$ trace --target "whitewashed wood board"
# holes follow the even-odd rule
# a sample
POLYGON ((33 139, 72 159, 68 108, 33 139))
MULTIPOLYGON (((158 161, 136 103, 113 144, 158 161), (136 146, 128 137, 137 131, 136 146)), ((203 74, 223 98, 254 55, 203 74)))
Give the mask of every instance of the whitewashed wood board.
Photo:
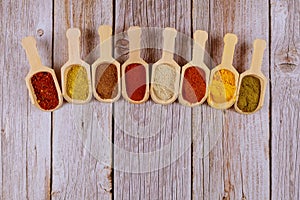
MULTIPOLYGON (((115 125, 114 138, 115 146, 125 150, 140 153, 156 152, 155 157, 157 157, 155 164, 147 168, 148 173, 139 173, 137 174, 118 170, 118 166, 129 165, 128 170, 135 171, 145 160, 141 159, 135 160, 125 152, 119 154, 115 150, 114 159, 115 170, 114 173, 114 195, 115 199, 152 199, 191 199, 191 193, 191 151, 188 147, 185 153, 176 161, 172 163, 172 157, 176 156, 176 151, 180 148, 176 145, 191 144, 191 110, 176 103, 167 106, 155 105, 151 100, 142 105, 130 105, 123 100, 114 104, 115 125), (186 136, 181 143, 173 142, 174 138, 184 135, 186 136), (132 134, 136 135, 140 134, 153 136, 145 139, 133 137, 132 134), (165 156, 158 151, 169 147, 166 151, 171 153, 165 156), (125 162, 128 158, 131 162, 125 162), (173 143, 168 147, 169 143, 173 143)), ((188 10, 191 6, 189 1, 177 1, 175 4, 170 2, 138 1, 117 1, 116 6, 115 33, 118 34, 127 30, 129 26, 136 25, 143 27, 175 27, 179 31, 190 35, 190 11, 188 10), (185 7, 185 10, 179 9, 185 7), (153 18, 149 16, 156 16, 153 18)), ((125 33, 122 38, 117 38, 116 45, 116 51, 118 59, 122 62, 126 59, 128 48, 128 42, 125 33)), ((159 59, 162 51, 145 50, 142 53, 144 59, 149 63, 153 63, 159 59)), ((161 35, 150 39, 148 33, 142 36, 144 43, 142 46, 151 46, 154 44, 160 45, 161 35)), ((188 57, 190 50, 183 47, 180 51, 188 57)), ((184 61, 177 57, 177 61, 182 64, 184 61)), ((180 40, 177 40, 177 45, 182 46, 180 40)), ((145 171, 145 169, 139 169, 140 172, 145 171)), ((159 30, 155 33, 162 33, 159 30)))
MULTIPOLYGON (((52 158, 52 198, 57 199, 111 199, 112 194, 111 165, 111 149, 107 141, 111 140, 112 126, 112 105, 101 103, 94 100, 88 104, 80 106, 80 105, 65 104, 62 108, 53 114, 53 123, 52 146, 53 151, 52 158)), ((54 1, 54 64, 55 69, 60 75, 60 68, 68 60, 67 49, 67 40, 65 34, 67 29, 75 27, 81 29, 81 55, 83 59, 99 44, 99 38, 97 34, 98 27, 102 24, 108 24, 112 25, 112 3, 108 1, 97 1, 84 3, 71 1, 54 1)))
MULTIPOLYGON (((1 67, 0 88, 1 120, 0 199, 150 199, 233 199, 299 199, 300 191, 299 130, 299 100, 300 4, 299 0, 245 1, 198 0, 162 1, 87 1, 83 2, 46 0, 39 2, 27 1, 3 1, 0 8, 2 14, 0 40, 1 67), (151 101, 141 105, 132 105, 122 100, 112 105, 100 103, 94 100, 89 104, 82 106, 67 104, 53 114, 40 112, 30 104, 24 79, 30 68, 20 43, 22 37, 32 35, 36 37, 38 49, 44 64, 54 68, 60 77, 60 68, 67 60, 67 44, 65 32, 69 27, 78 27, 82 30, 81 44, 82 58, 92 62, 96 55, 90 55, 100 42, 96 30, 100 24, 113 25, 115 34, 125 31, 132 25, 138 25, 144 27, 175 27, 179 32, 191 37, 193 32, 198 29, 206 30, 209 34, 207 50, 212 57, 212 66, 220 62, 223 46, 222 37, 228 32, 236 33, 240 39, 236 49, 234 64, 241 73, 250 66, 253 40, 259 38, 267 40, 269 47, 265 53, 262 70, 269 80, 266 96, 263 109, 254 115, 246 116, 238 114, 231 109, 226 111, 215 110, 205 104, 193 109, 181 106, 177 103, 167 106, 156 105, 151 101), (154 152, 157 159, 144 169, 140 168, 145 161, 144 153, 154 152), (182 156, 172 162, 182 146, 190 144, 193 137, 193 144, 182 156), (148 173, 131 173, 120 170, 122 166, 135 171, 148 173), (168 147, 167 156, 156 150, 168 147), (116 146, 136 154, 128 154, 118 150, 116 146), (184 140, 176 141, 177 136, 187 136, 184 140), (113 141, 116 145, 114 151, 109 144, 113 141), (146 137, 137 139, 134 134, 146 137), (111 164, 115 164, 115 170, 111 169, 111 164)), ((122 63, 127 58, 128 42, 125 33, 115 40, 116 55, 124 55, 118 58, 122 63)), ((190 59, 191 47, 182 40, 176 39, 176 49, 183 54, 183 58, 175 56, 179 64, 183 65, 190 59)), ((142 56, 148 63, 153 63, 161 57, 161 50, 143 49, 142 56)), ((161 46, 161 37, 143 34, 142 46, 161 46)), ((210 64, 209 55, 205 61, 210 64)))
POLYGON ((271 40, 271 89, 272 103, 271 112, 271 154, 272 162, 271 166, 272 178, 272 185, 271 192, 274 199, 300 199, 300 161, 299 157, 300 149, 299 127, 300 119, 299 100, 300 88, 299 90, 300 76, 299 64, 300 56, 300 2, 296 0, 286 1, 273 1, 271 3, 271 40))
POLYGON ((45 6, 44 2, 27 1, 26 4, 21 1, 3 1, 0 6, 1 20, 1 30, 0 43, 2 47, 0 51, 1 59, 0 91, 1 117, 0 123, 1 131, 1 163, 0 172, 1 178, 0 185, 0 199, 50 199, 51 141, 51 114, 41 112, 32 106, 27 91, 24 78, 29 71, 29 65, 20 43, 22 38, 28 35, 36 36, 39 47, 39 52, 45 65, 52 66, 52 58, 52 2, 48 3, 49 10, 45 10, 45 6), (40 38, 37 33, 37 29, 41 29, 45 32, 40 38))

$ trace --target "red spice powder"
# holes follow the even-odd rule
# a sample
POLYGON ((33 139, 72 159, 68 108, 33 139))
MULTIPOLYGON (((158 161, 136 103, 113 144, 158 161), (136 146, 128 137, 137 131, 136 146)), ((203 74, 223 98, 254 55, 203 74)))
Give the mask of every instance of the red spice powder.
POLYGON ((51 110, 57 107, 59 103, 59 100, 58 95, 52 75, 48 72, 38 72, 31 77, 31 83, 34 90, 35 96, 36 94, 37 101, 41 108, 45 110, 51 110))
POLYGON ((182 89, 183 98, 187 101, 191 103, 195 103, 200 102, 205 95, 206 91, 205 73, 202 69, 193 66, 186 69, 185 71, 182 89))
POLYGON ((125 75, 126 91, 129 98, 135 101, 140 101, 144 98, 146 90, 146 71, 144 66, 140 64, 136 63, 126 66, 125 71, 125 75))

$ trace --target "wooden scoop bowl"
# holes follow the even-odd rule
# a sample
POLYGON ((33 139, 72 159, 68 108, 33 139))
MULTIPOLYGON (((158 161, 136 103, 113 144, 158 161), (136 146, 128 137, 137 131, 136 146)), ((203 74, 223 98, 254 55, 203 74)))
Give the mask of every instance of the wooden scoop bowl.
POLYGON ((100 56, 92 65, 92 76, 93 94, 96 99, 101 102, 111 103, 117 101, 119 98, 121 94, 121 90, 120 71, 120 63, 115 60, 112 56, 112 37, 111 39, 112 34, 112 30, 111 26, 105 25, 103 25, 99 27, 98 31, 100 38, 100 56), (106 99, 100 97, 96 90, 97 84, 98 84, 96 79, 97 73, 97 68, 101 66, 99 65, 104 65, 109 66, 110 64, 114 65, 116 67, 118 80, 117 89, 118 91, 116 96, 112 98, 106 99))
POLYGON ((168 27, 164 29, 163 34, 164 42, 163 47, 163 51, 161 59, 154 64, 153 63, 152 70, 151 87, 150 91, 151 97, 153 101, 159 104, 167 105, 172 103, 177 99, 178 95, 179 86, 180 74, 181 67, 177 64, 173 58, 173 54, 174 50, 175 40, 177 33, 176 29, 168 27), (159 84, 161 83, 155 83, 155 79, 158 74, 156 74, 156 69, 161 65, 167 65, 173 68, 174 68, 175 74, 175 78, 173 81, 172 79, 174 88, 173 94, 170 98, 166 100, 159 98, 156 94, 155 90, 157 90, 160 85, 159 84))
MULTIPOLYGON (((233 62, 233 58, 234 54, 235 46, 238 40, 236 35, 234 34, 229 33, 225 35, 224 40, 225 45, 224 48, 223 53, 222 60, 221 64, 214 68, 211 72, 210 81, 209 85, 208 98, 207 100, 209 105, 217 109, 225 109, 229 108, 234 104, 236 100, 237 86, 238 86, 239 74, 232 64, 233 62), (231 99, 227 100, 224 102, 215 102, 212 96, 211 91, 212 84, 215 73, 218 73, 219 70, 226 70, 230 71, 233 75, 234 76, 235 88, 234 93, 231 99)), ((226 95, 226 90, 225 93, 226 95)))
MULTIPOLYGON (((197 30, 194 34, 194 40, 193 55, 192 60, 188 63, 182 68, 180 84, 179 95, 178 99, 181 104, 186 106, 193 107, 201 104, 206 100, 208 91, 208 86, 210 71, 208 67, 206 66, 204 62, 205 44, 208 38, 208 35, 206 31, 197 30), (191 67, 195 67, 199 69, 204 72, 204 76, 206 84, 206 89, 205 94, 201 100, 194 103, 187 101, 183 96, 183 85, 185 77, 185 73, 188 68, 190 68, 191 67)), ((195 96, 196 98, 196 93, 195 96)))
MULTIPOLYGON (((149 69, 148 65, 140 56, 140 43, 141 31, 140 27, 136 26, 135 26, 128 28, 129 48, 129 58, 123 63, 122 68, 122 94, 123 98, 130 102, 130 103, 139 104, 143 103, 147 101, 149 97, 149 69), (145 74, 146 80, 144 84, 146 85, 144 96, 141 100, 134 100, 129 97, 126 85, 126 68, 133 64, 139 64, 139 65, 144 67, 145 69, 145 74)), ((136 80, 127 80, 133 82, 136 80)), ((128 73, 131 71, 127 72, 128 73)))
POLYGON ((261 39, 256 39, 253 44, 253 55, 250 69, 241 74, 240 77, 238 89, 238 97, 242 81, 244 77, 248 76, 252 76, 260 80, 260 97, 257 108, 254 111, 250 112, 243 112, 243 111, 239 109, 238 104, 237 106, 238 102, 237 100, 235 104, 235 109, 238 113, 245 114, 251 114, 258 111, 263 106, 267 81, 267 79, 263 74, 261 71, 261 67, 264 53, 266 46, 266 41, 261 39))
POLYGON ((26 83, 29 93, 32 104, 33 104, 42 111, 51 112, 57 109, 62 105, 63 101, 63 100, 60 88, 54 70, 42 64, 41 60, 36 47, 36 40, 32 37, 27 37, 22 40, 22 45, 26 52, 27 57, 29 61, 30 66, 30 70, 25 79, 26 83), (54 82, 58 97, 58 104, 54 109, 48 110, 43 109, 39 104, 32 85, 31 80, 32 76, 40 72, 45 72, 50 73, 52 77, 54 82))
POLYGON ((83 61, 80 57, 80 43, 79 39, 81 34, 80 30, 77 28, 71 28, 67 30, 66 34, 68 41, 68 46, 69 60, 63 65, 61 69, 62 87, 63 95, 66 100, 67 101, 71 103, 78 104, 84 104, 90 101, 92 97, 91 77, 90 66, 89 64, 83 61), (72 65, 78 65, 84 67, 86 71, 88 81, 89 89, 87 98, 85 100, 73 99, 67 94, 67 75, 72 65))

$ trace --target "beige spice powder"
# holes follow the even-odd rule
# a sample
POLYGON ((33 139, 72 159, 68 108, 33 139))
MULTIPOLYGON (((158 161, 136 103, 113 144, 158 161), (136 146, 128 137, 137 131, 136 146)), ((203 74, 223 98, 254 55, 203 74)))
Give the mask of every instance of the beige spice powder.
POLYGON ((176 72, 174 67, 170 65, 164 64, 160 64, 162 65, 157 66, 154 72, 154 83, 154 87, 153 89, 156 96, 160 99, 165 101, 170 99, 172 98, 174 94, 175 86, 176 72))

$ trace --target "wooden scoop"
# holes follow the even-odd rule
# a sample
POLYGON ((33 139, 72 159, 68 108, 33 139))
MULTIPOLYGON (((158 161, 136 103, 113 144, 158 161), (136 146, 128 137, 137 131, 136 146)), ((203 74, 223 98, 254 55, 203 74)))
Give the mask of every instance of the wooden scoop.
POLYGON ((172 103, 177 99, 178 95, 179 84, 180 76, 180 71, 181 69, 179 65, 174 61, 173 56, 175 42, 175 38, 177 34, 177 33, 176 29, 168 27, 164 29, 163 34, 164 42, 163 49, 162 58, 154 64, 153 63, 152 70, 151 87, 150 92, 152 100, 157 103, 165 105, 168 104, 172 103), (160 72, 156 70, 158 69, 162 70, 164 68, 169 72, 167 76, 165 78, 167 82, 169 78, 172 83, 172 88, 167 88, 169 87, 163 84, 165 83, 159 83, 155 80, 159 76, 161 76, 160 72), (163 99, 158 96, 157 93, 158 90, 163 92, 160 94, 163 95, 168 96, 164 94, 166 94, 172 92, 172 96, 171 97, 167 99, 163 99), (175 73, 173 73, 174 77, 170 76, 172 71, 175 73), (165 89, 159 89, 159 87, 163 88, 165 89), (166 65, 168 66, 166 69, 166 65))
POLYGON ((62 87, 63 95, 66 100, 71 103, 78 104, 83 104, 89 102, 91 99, 92 95, 91 78, 90 80, 91 75, 90 70, 90 65, 83 61, 80 57, 80 43, 79 39, 81 34, 79 29, 75 28, 71 28, 67 30, 66 34, 68 41, 68 46, 69 60, 63 65, 61 69, 62 83, 62 87), (78 65, 84 67, 86 71, 88 81, 89 89, 87 98, 84 100, 74 99, 70 97, 67 93, 67 77, 68 73, 71 68, 72 65, 78 65))
MULTIPOLYGON (((208 91, 208 86, 210 71, 208 67, 206 66, 204 62, 205 44, 208 38, 208 35, 206 31, 197 30, 194 34, 194 39, 193 56, 191 61, 184 66, 183 65, 181 76, 180 84, 179 97, 178 98, 180 103, 186 106, 188 106, 193 107, 201 104, 206 100, 208 91), (206 84, 206 89, 205 94, 201 100, 195 103, 192 103, 183 98, 183 86, 184 78, 186 70, 191 67, 196 67, 203 71, 206 84)), ((194 94, 196 99, 196 94, 194 94)))
POLYGON ((57 109, 62 105, 63 101, 63 100, 60 88, 54 70, 50 68, 43 65, 42 63, 36 47, 36 40, 32 37, 27 37, 22 40, 22 45, 26 52, 27 57, 29 61, 30 66, 30 70, 25 79, 26 83, 28 89, 32 104, 33 104, 38 108, 43 111, 51 112, 57 109), (54 109, 48 110, 43 109, 39 104, 32 85, 31 80, 32 76, 39 72, 45 72, 50 73, 52 77, 54 82, 58 97, 58 104, 54 109))
MULTIPOLYGON (((148 65, 140 56, 140 41, 141 31, 140 27, 136 26, 135 26, 128 28, 129 48, 129 57, 126 62, 123 63, 122 68, 122 97, 131 103, 138 104, 143 103, 148 100, 149 96, 149 69, 148 65), (126 84, 126 68, 133 64, 137 64, 145 68, 145 76, 146 80, 145 83, 137 84, 136 87, 141 87, 145 84, 145 90, 144 97, 140 100, 134 100, 130 98, 128 93, 126 84)), ((127 80, 129 81, 133 84, 137 81, 135 80, 127 80)), ((133 78, 140 78, 138 77, 134 77, 130 76, 133 78)), ((133 72, 129 71, 127 73, 131 73, 133 72)))
POLYGON ((114 102, 118 100, 121 94, 121 90, 120 71, 120 63, 115 60, 112 56, 112 37, 111 39, 112 34, 112 30, 111 26, 105 25, 103 25, 99 27, 98 31, 100 38, 100 56, 92 65, 92 76, 93 94, 96 99, 102 102, 110 103, 114 102), (101 66, 99 65, 105 65, 107 68, 110 64, 114 65, 116 67, 117 71, 117 76, 118 82, 117 87, 118 91, 116 96, 112 98, 106 99, 101 98, 99 94, 97 93, 96 88, 98 83, 96 82, 97 74, 97 68, 101 66))
POLYGON ((266 41, 261 39, 256 39, 253 44, 253 49, 254 47, 252 61, 250 69, 241 74, 240 77, 238 89, 238 97, 242 81, 245 76, 252 76, 259 79, 260 83, 260 97, 257 108, 252 112, 244 112, 240 110, 236 103, 239 101, 236 101, 235 106, 235 110, 240 113, 243 114, 251 114, 259 110, 262 106, 264 102, 265 93, 267 81, 266 77, 265 77, 261 71, 261 67, 264 53, 266 46, 266 41))
MULTIPOLYGON (((225 45, 224 48, 223 53, 222 60, 221 64, 214 68, 211 72, 209 88, 208 94, 208 98, 207 100, 209 105, 217 109, 226 109, 230 107, 235 103, 236 99, 237 88, 238 84, 239 74, 233 66, 232 63, 234 54, 235 46, 238 40, 236 35, 229 33, 225 35, 224 40, 225 45), (220 73, 217 71, 225 69, 223 70, 227 70, 229 71, 233 74, 234 80, 234 86, 235 88, 233 92, 232 98, 229 99, 224 102, 217 102, 213 99, 212 94, 212 84, 215 73, 220 73)), ((226 94, 225 88, 218 88, 224 91, 221 91, 226 94)))

